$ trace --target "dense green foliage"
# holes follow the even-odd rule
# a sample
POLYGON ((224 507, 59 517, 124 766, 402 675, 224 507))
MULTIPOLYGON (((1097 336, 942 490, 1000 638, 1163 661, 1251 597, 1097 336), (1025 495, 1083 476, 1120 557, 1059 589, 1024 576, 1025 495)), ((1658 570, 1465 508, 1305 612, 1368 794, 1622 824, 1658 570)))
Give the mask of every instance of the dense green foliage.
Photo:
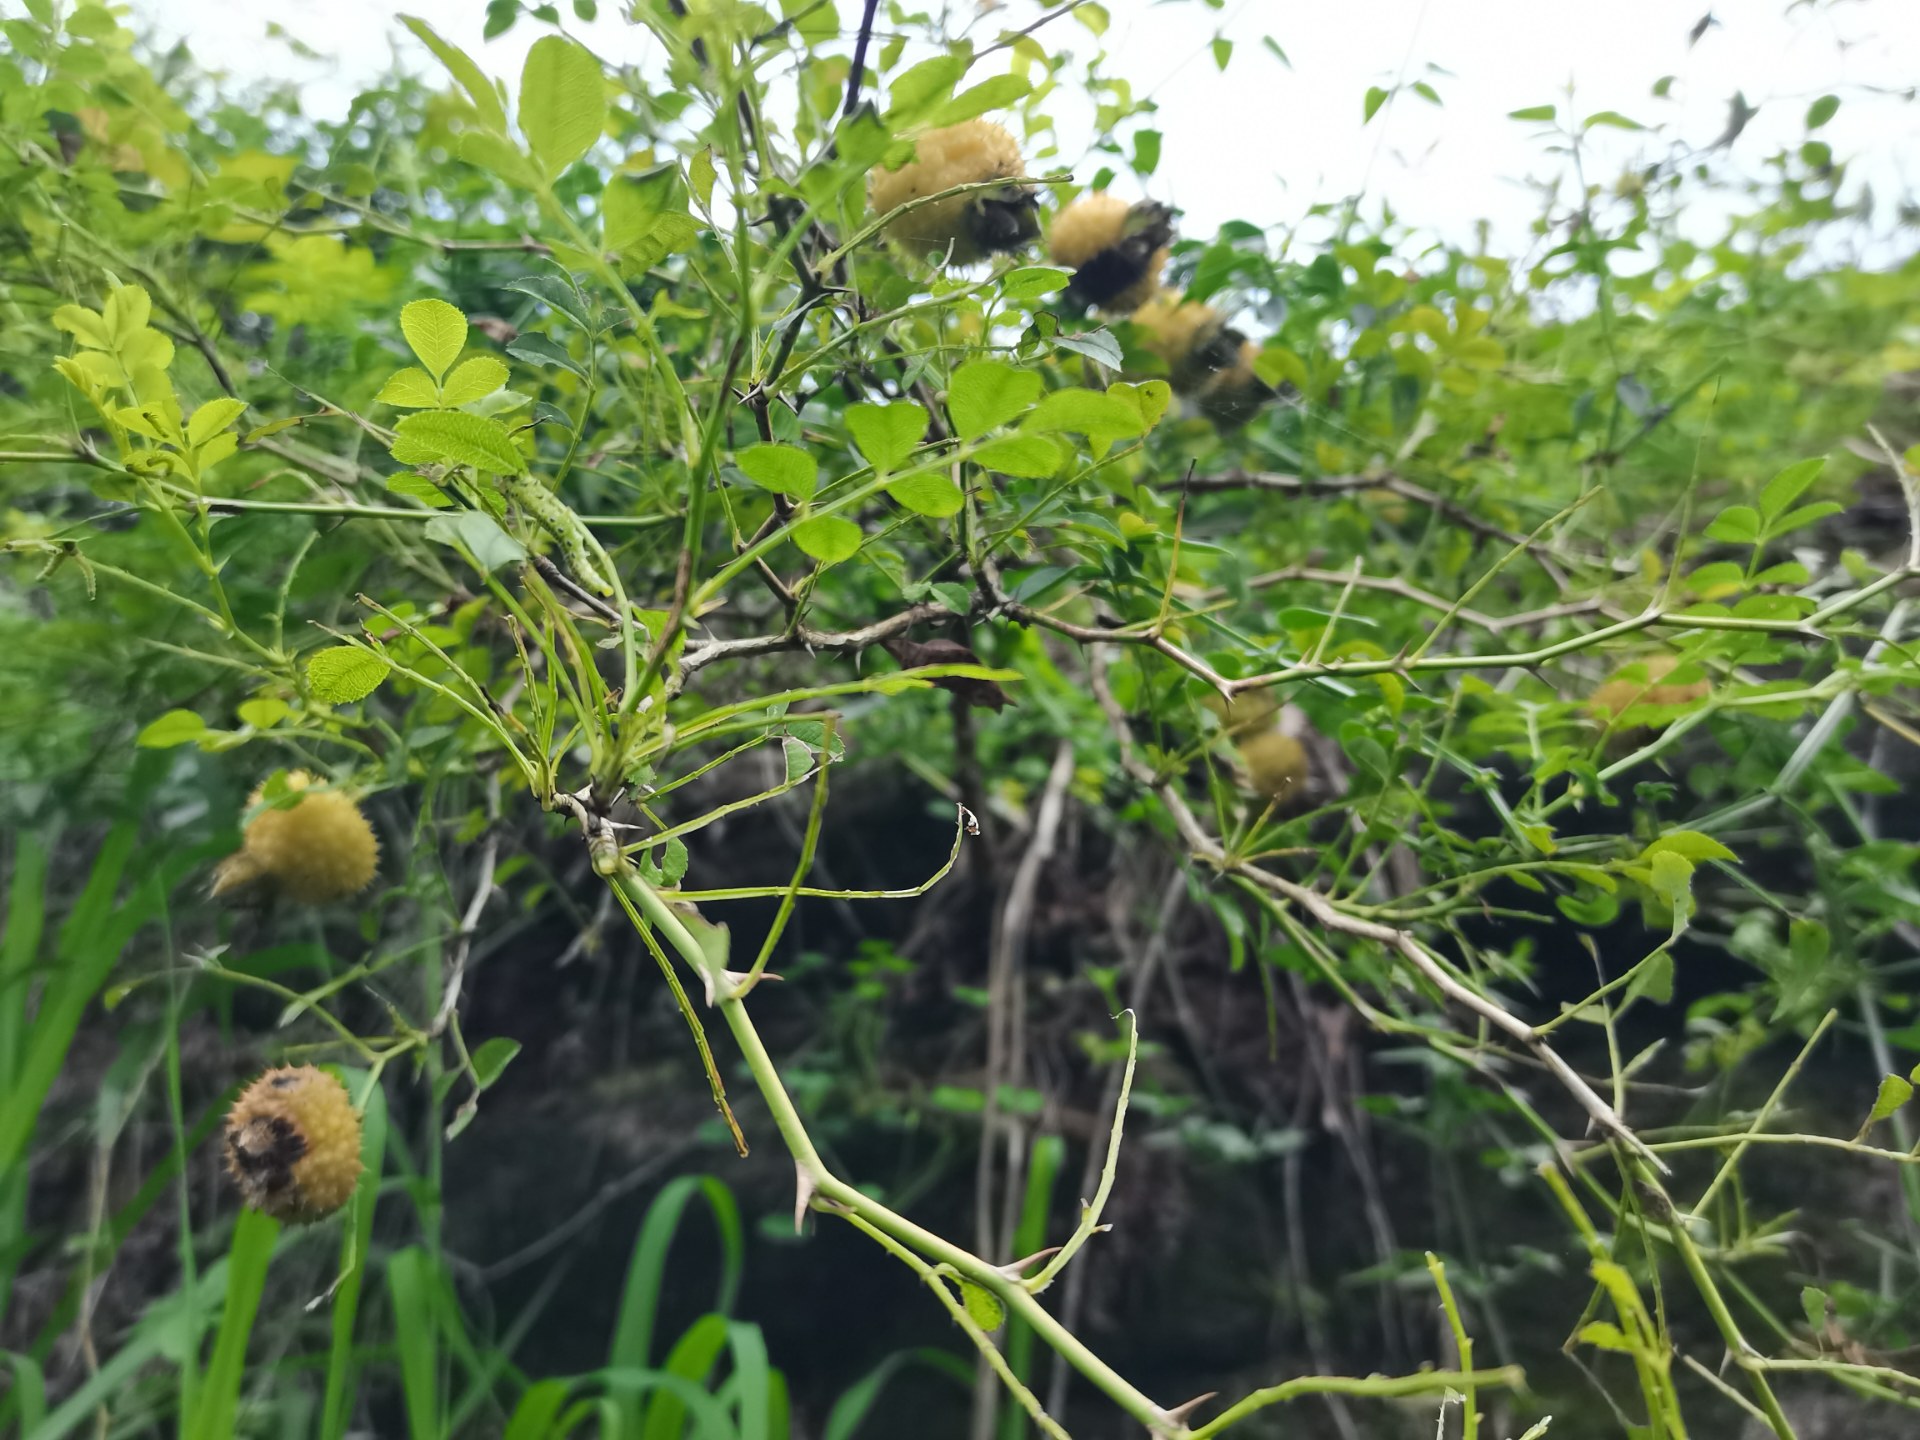
MULTIPOLYGON (((893 4, 858 42, 857 6, 641 0, 659 69, 610 71, 550 15, 497 15, 544 31, 511 88, 414 20, 446 74, 367 92, 340 125, 213 93, 179 54, 151 64, 108 9, 30 0, 0 62, 0 805, 10 837, 0 1002, 0 1423, 7 1433, 753 1437, 971 1434, 1284 1433, 1579 1437, 1792 1434, 1807 1381, 1897 1414, 1919 1408, 1920 1158, 1909 1122, 1920 833, 1911 813, 1920 549, 1920 268, 1906 230, 1875 238, 1870 267, 1832 258, 1872 227, 1810 108, 1805 142, 1741 185, 1685 152, 1544 206, 1526 258, 1421 243, 1360 203, 1317 209, 1310 234, 1242 222, 1174 243, 1168 284, 1235 317, 1272 401, 1224 431, 1178 394, 1140 325, 1074 313, 1040 251, 942 271, 889 247, 866 188, 928 129, 991 113, 1022 137, 1043 215, 1086 187, 1151 193, 1163 118, 1103 66, 1099 5, 960 38, 893 4), (364 1179, 340 1218, 286 1232, 221 1186, 219 1123, 239 1084, 281 1059, 335 1065, 365 1114, 364 1179), (356 798, 382 840, 379 877, 358 901, 310 908, 208 892, 214 866, 299 769, 356 798), (1071 88, 1096 101, 1101 145, 1066 177, 1047 104, 1071 88), (617 1216, 625 1283, 595 1287, 581 1248, 617 1216), (719 1233, 711 1264, 669 1254, 690 1207, 719 1233), (740 1294, 763 1264, 799 1281, 757 1313, 740 1294), (1735 213, 1713 243, 1681 222, 1702 194, 1735 213), (900 1303, 865 1265, 899 1262, 931 1291, 900 1303), (746 1213, 719 1179, 751 1142, 746 1213)), ((1575 159, 1627 117, 1520 114, 1575 159)))

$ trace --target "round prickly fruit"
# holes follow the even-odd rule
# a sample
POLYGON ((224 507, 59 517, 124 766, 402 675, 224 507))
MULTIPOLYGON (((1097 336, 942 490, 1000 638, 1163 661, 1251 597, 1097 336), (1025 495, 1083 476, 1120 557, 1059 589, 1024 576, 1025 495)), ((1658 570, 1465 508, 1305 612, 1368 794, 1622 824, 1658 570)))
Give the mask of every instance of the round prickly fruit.
POLYGON ((1238 693, 1225 701, 1216 693, 1209 691, 1202 696, 1202 701, 1219 719, 1228 736, 1238 737, 1270 724, 1280 708, 1271 690, 1262 689, 1238 693))
POLYGON ((1248 788, 1255 794, 1284 808, 1302 799, 1309 776, 1309 760, 1305 747, 1299 740, 1275 728, 1243 739, 1239 743, 1239 752, 1248 774, 1248 788))
MULTIPOLYGON (((340 791, 316 788, 320 783, 305 771, 292 771, 286 777, 287 788, 299 796, 289 807, 262 809, 247 826, 242 850, 224 861, 216 873, 213 890, 215 895, 260 882, 299 903, 322 904, 350 897, 365 888, 373 879, 378 859, 378 842, 370 825, 355 803, 340 791)), ((250 809, 263 804, 264 785, 250 796, 250 809)))
MULTIPOLYGON (((954 264, 969 264, 995 253, 1013 251, 1038 235, 1037 205, 1031 186, 1008 185, 951 196, 921 206, 891 221, 887 233, 907 250, 924 258, 948 254, 954 264)), ((870 206, 881 216, 906 203, 962 185, 1018 177, 1025 169, 1018 142, 1003 126, 976 118, 917 136, 916 158, 896 170, 876 170, 870 183, 870 206)))
POLYGON ((1134 312, 1157 293, 1173 232, 1171 210, 1154 202, 1129 203, 1100 190, 1085 195, 1062 210, 1048 230, 1049 253, 1055 264, 1075 271, 1068 293, 1074 298, 1115 314, 1134 312))
POLYGON ((341 1081, 311 1065, 268 1070, 244 1090, 228 1115, 225 1135, 226 1163, 246 1204, 286 1223, 306 1223, 318 1220, 340 1209, 354 1193, 361 1169, 361 1116, 353 1107, 341 1081))

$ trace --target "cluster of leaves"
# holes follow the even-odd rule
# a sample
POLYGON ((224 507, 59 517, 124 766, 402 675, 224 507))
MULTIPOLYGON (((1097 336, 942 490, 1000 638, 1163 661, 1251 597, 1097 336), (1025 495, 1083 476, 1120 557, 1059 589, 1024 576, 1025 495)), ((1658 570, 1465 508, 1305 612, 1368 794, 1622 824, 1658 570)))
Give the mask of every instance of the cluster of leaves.
MULTIPOLYGON (((725 1301, 647 1371, 663 1236, 643 1237, 609 1369, 535 1380, 511 1356, 553 1293, 482 1345, 440 1250, 442 1158, 518 1050, 462 1026, 490 901, 595 939, 602 898, 631 916, 706 1065, 725 1134, 741 1139, 702 1016, 723 1015, 812 1197, 914 1267, 1010 1387, 1001 1422, 1053 1426, 1034 1392, 1036 1334, 1141 1423, 1188 1432, 1046 1317, 1013 1259, 1047 1244, 1062 1149, 1045 1096, 989 1042, 985 1079, 880 1085, 888 997, 913 966, 886 947, 800 969, 833 991, 825 1054, 781 1073, 745 1014, 801 900, 936 895, 974 826, 1045 858, 1061 805, 1076 806, 1118 855, 1177 857, 1226 985, 1341 1008, 1422 1047, 1423 1087, 1365 1099, 1435 1158, 1474 1153, 1567 1253, 1484 1234, 1459 1198, 1446 1202, 1467 1318, 1488 1325, 1531 1287, 1548 1293, 1645 1434, 1683 1436, 1683 1411, 1741 1404, 1790 1435, 1768 1376, 1798 1366, 1899 1404, 1916 1260, 1831 1229, 1834 1274, 1809 1274, 1735 1167, 1779 1108, 1747 1113, 1745 1077, 1774 1040, 1819 1041, 1843 1004, 1858 1045, 1850 1113, 1809 1139, 1920 1181, 1904 1110, 1919 1033, 1896 977, 1920 899, 1914 837, 1886 805, 1908 746, 1920 459, 1882 398, 1919 364, 1920 260, 1873 269, 1816 263, 1815 240, 1863 225, 1814 130, 1709 246, 1682 235, 1681 207, 1713 180, 1677 159, 1545 206, 1535 255, 1425 248, 1354 203, 1315 211, 1305 236, 1240 221, 1174 247, 1173 283, 1260 331, 1256 372, 1285 398, 1230 434, 1182 408, 1136 330, 1058 314, 1065 273, 1018 257, 976 273, 933 274, 887 249, 865 183, 928 126, 997 112, 1051 169, 1050 94, 1078 84, 1100 109, 1093 184, 1158 167, 1150 104, 1102 70, 1100 5, 984 43, 900 10, 856 45, 829 4, 636 6, 663 54, 659 73, 610 72, 551 12, 493 6, 494 22, 546 25, 512 91, 418 20, 406 21, 451 83, 393 82, 336 125, 306 121, 296 103, 181 105, 107 8, 30 3, 0 61, 2 543, 0 756, 11 823, 34 832, 115 820, 90 883, 54 895, 76 919, 41 949, 42 851, 21 850, 0 974, 0 1281, 43 1268, 73 1302, 180 1177, 179 1283, 51 1413, 36 1388, 74 1309, 57 1304, 22 1341, 11 1413, 58 1435, 93 1414, 217 1435, 231 1428, 269 1259, 291 1248, 269 1225, 217 1221, 185 1178, 227 1076, 183 1088, 181 1036, 255 991, 281 1002, 290 1043, 346 1064, 371 1117, 408 1092, 412 1128, 369 1124, 369 1161, 412 1205, 374 1233, 375 1183, 351 1210, 327 1333, 284 1332, 326 1350, 319 1433, 344 1434, 360 1376, 376 1372, 419 1437, 499 1416, 508 1434, 782 1434, 783 1383, 725 1301), (279 947, 195 893, 190 868, 221 851, 256 779, 296 763, 369 795, 403 847, 361 915, 279 947), (824 1166, 788 1090, 829 1134, 875 1125, 1026 1142, 1025 1208, 984 1255, 929 1238, 824 1166), (97 1143, 151 1123, 168 1157, 112 1223, 52 1237, 28 1225, 25 1152, 62 1143, 34 1120, 96 995, 132 1059, 97 1143), (810 881, 834 770, 917 776, 953 834, 922 876, 810 881), (1301 804, 1250 798, 1225 705, 1271 694, 1313 761, 1301 804), (743 885, 698 833, 811 786, 790 882, 743 885), (775 902, 751 963, 694 906, 775 902), (1752 1397, 1675 1359, 1717 1331, 1752 1397), (168 858, 106 918, 135 843, 168 858), (1697 1192, 1665 1173, 1698 1149, 1724 1160, 1697 1192), (377 1317, 359 1304, 373 1266, 388 1280, 377 1317), (121 952, 167 909, 148 958, 121 952)), ((1133 1122, 1229 1165, 1284 1164, 1303 1137, 1234 1108, 1150 1049, 1133 1122)), ((1067 999, 1011 998, 1009 975, 957 998, 995 1034, 1028 1005, 1073 1007, 1078 1085, 1126 1105, 1133 1053, 1108 1027, 1132 981, 1078 951, 1067 999)), ((1445 1268, 1375 1232, 1367 1285, 1440 1284, 1459 1369, 1398 1380, 1275 1385, 1196 1433, 1317 1387, 1358 1395, 1436 1394, 1511 1384, 1510 1370, 1479 1371, 1445 1268)), ((1613 111, 1564 128, 1548 106, 1520 113, 1576 154, 1613 111)), ((1292 1275, 1294 1320, 1317 1347, 1325 1311, 1310 1274, 1292 1275)), ((848 1434, 892 1369, 871 1371, 828 1433, 848 1434)), ((247 1387, 291 1396, 297 1352, 247 1387)), ((1014 867, 987 883, 1017 915, 1014 867)))

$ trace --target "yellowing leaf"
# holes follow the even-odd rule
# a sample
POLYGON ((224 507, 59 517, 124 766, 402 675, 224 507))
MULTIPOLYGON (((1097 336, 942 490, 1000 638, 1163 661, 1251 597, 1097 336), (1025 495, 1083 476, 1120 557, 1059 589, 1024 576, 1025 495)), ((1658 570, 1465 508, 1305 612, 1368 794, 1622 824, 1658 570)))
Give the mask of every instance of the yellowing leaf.
POLYGON ((442 403, 449 407, 461 406, 494 393, 506 384, 509 372, 505 364, 493 357, 484 355, 470 358, 457 366, 447 378, 443 388, 442 403))
POLYGON ((196 741, 208 731, 205 722, 196 712, 183 709, 174 709, 163 714, 141 730, 136 738, 136 745, 143 748, 169 748, 196 741))
POLYGON ((228 427, 246 409, 246 403, 236 398, 224 397, 206 402, 194 412, 186 428, 186 437, 190 445, 201 445, 228 427))
POLYGON ((434 378, 418 367, 407 367, 391 375, 376 398, 376 403, 406 408, 431 408, 440 405, 440 396, 434 378))
POLYGON ((462 464, 493 474, 519 474, 526 464, 506 427, 496 420, 459 411, 429 410, 405 416, 396 427, 396 438, 390 452, 398 462, 411 466, 440 463, 462 464))
POLYGON ((468 327, 466 317, 460 310, 443 300, 430 298, 410 302, 401 309, 400 321, 403 333, 413 351, 433 377, 438 380, 456 360, 465 345, 468 327))

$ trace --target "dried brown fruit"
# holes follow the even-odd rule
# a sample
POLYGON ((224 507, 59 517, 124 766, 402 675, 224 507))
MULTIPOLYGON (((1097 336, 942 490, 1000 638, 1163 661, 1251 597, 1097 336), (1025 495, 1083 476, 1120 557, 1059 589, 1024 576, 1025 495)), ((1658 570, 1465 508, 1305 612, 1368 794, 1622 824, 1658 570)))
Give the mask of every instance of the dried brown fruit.
POLYGON ((353 1194, 361 1171, 361 1115, 352 1105, 344 1085, 335 1077, 310 1065, 269 1069, 243 1091, 228 1114, 225 1136, 226 1162, 245 1204, 288 1223, 308 1223, 339 1210, 353 1194))

